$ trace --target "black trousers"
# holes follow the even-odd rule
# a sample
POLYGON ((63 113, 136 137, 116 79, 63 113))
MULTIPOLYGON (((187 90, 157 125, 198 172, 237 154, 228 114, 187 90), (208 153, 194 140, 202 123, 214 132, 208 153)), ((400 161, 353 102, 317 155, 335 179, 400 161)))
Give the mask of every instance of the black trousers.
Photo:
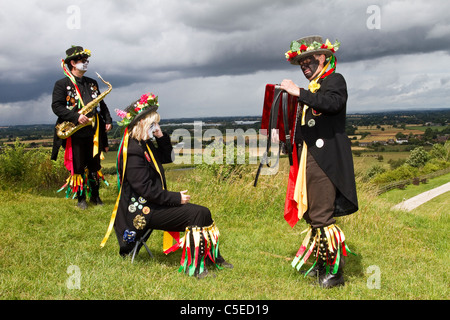
MULTIPOLYGON (((188 203, 183 205, 171 207, 172 206, 152 206, 145 228, 142 230, 137 230, 136 240, 138 239, 149 229, 177 232, 185 232, 187 227, 191 227, 195 226, 200 227, 206 227, 213 224, 213 220, 209 209, 202 206, 188 203)), ((118 227, 117 220, 116 221, 115 230, 119 245, 119 254, 123 256, 129 254, 133 249, 135 245, 135 242, 128 243, 123 240, 123 227, 118 227)), ((127 218, 129 226, 132 226, 134 217, 131 215, 127 218)))
MULTIPOLYGON (((336 188, 334 185, 325 173, 319 166, 312 155, 308 152, 307 156, 306 177, 307 194, 308 204, 308 209, 303 216, 306 222, 310 224, 314 228, 325 227, 335 223, 334 214, 336 192, 336 188)), ((301 154, 302 149, 301 147, 298 149, 299 155, 301 154)))
POLYGON ((210 226, 213 222, 210 210, 205 207, 190 203, 189 203, 173 207, 167 206, 155 207, 150 214, 148 224, 149 228, 160 230, 180 232, 184 232, 187 226, 192 226, 203 227, 210 226))
POLYGON ((100 152, 94 158, 93 153, 93 136, 83 138, 72 137, 72 144, 73 162, 74 174, 84 174, 86 166, 90 172, 96 172, 101 169, 100 158, 100 152))

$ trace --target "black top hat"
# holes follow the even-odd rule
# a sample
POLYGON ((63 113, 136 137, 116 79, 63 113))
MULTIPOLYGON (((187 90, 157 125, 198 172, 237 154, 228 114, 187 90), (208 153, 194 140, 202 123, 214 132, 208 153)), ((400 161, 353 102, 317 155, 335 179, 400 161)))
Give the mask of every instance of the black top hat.
POLYGON ((91 51, 87 49, 83 49, 83 47, 79 46, 72 46, 72 47, 66 50, 66 57, 64 61, 68 66, 71 60, 77 60, 89 57, 91 56, 91 51))
POLYGON ((328 39, 324 43, 322 37, 315 35, 301 38, 295 41, 292 41, 290 50, 285 53, 286 59, 292 64, 298 65, 301 59, 302 59, 315 54, 324 54, 327 58, 333 55, 339 48, 340 43, 337 41, 332 45, 328 39))
POLYGON ((117 115, 122 118, 122 121, 118 122, 119 126, 129 127, 127 128, 130 130, 135 126, 140 119, 142 119, 151 112, 155 111, 159 108, 158 97, 152 93, 148 93, 143 95, 142 95, 140 99, 130 104, 124 111, 117 109, 116 110, 117 115))

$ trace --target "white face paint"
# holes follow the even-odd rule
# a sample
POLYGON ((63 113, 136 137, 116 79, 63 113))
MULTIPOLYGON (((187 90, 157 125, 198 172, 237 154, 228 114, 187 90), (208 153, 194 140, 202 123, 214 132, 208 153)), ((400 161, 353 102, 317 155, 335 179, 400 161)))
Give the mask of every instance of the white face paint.
POLYGON ((75 65, 76 69, 78 69, 80 71, 87 71, 88 66, 89 62, 87 61, 85 62, 80 62, 75 65))
POLYGON ((154 137, 153 132, 157 129, 157 125, 154 123, 152 123, 148 131, 149 139, 152 139, 154 137))

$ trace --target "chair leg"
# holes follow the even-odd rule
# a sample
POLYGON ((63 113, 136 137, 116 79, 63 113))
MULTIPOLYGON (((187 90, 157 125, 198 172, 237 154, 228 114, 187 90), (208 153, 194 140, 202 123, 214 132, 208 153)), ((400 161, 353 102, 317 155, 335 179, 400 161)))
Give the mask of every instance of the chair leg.
POLYGON ((131 263, 133 263, 137 250, 139 243, 139 241, 137 241, 135 246, 132 251, 132 256, 131 263))
POLYGON ((153 256, 151 252, 145 242, 143 242, 143 244, 151 258, 153 259, 153 256))
POLYGON ((137 241, 132 251, 132 257, 131 262, 133 263, 135 256, 138 251, 138 247, 139 249, 140 247, 141 242, 142 244, 143 245, 150 256, 152 259, 153 257, 153 256, 150 250, 146 244, 146 242, 150 236, 153 231, 153 229, 148 229, 144 235, 137 241))

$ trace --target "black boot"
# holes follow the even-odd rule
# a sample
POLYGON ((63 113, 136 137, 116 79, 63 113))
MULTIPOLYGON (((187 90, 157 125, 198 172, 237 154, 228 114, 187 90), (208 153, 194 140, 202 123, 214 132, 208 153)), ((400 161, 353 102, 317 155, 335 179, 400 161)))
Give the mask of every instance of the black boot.
MULTIPOLYGON (((339 265, 337 272, 333 275, 332 270, 329 270, 329 272, 321 272, 321 274, 319 274, 319 285, 324 288, 330 288, 338 286, 342 286, 345 285, 344 276, 344 257, 341 252, 340 256, 339 265)), ((333 269, 334 265, 330 265, 330 269, 333 269)))
POLYGON ((77 198, 78 202, 77 203, 77 207, 83 210, 86 210, 88 207, 86 200, 85 192, 83 191, 77 191, 77 198))
POLYGON ((103 205, 103 203, 99 196, 99 188, 100 186, 98 177, 94 176, 97 174, 95 173, 89 175, 89 180, 91 192, 90 201, 91 204, 96 205, 103 205))
POLYGON ((205 258, 206 260, 205 264, 209 266, 217 266, 223 268, 229 269, 233 269, 234 268, 233 264, 230 263, 226 261, 220 253, 220 250, 218 250, 218 254, 216 258, 215 257, 215 262, 211 261, 209 258, 205 258))
MULTIPOLYGON (((215 275, 208 272, 206 260, 207 259, 206 254, 206 247, 204 238, 203 233, 200 233, 200 240, 198 256, 198 262, 194 275, 198 280, 211 276, 215 277, 215 275), (202 262, 202 258, 203 260, 204 258, 203 263, 202 262)), ((191 247, 191 250, 196 249, 191 247)), ((191 255, 195 257, 195 254, 191 255)))
POLYGON ((312 267, 310 271, 309 269, 303 270, 301 270, 300 273, 308 277, 315 278, 317 277, 325 271, 325 266, 323 261, 319 260, 318 260, 314 266, 315 267, 312 267), (309 270, 309 272, 307 271, 309 270))

